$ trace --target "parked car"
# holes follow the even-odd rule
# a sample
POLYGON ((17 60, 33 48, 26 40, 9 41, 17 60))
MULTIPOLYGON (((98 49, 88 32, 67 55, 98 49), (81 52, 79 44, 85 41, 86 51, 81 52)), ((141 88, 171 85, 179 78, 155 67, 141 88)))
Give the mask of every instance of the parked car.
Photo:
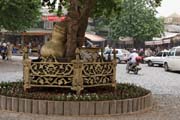
POLYGON ((154 66, 156 64, 160 66, 163 66, 165 58, 168 56, 169 51, 168 50, 165 50, 161 51, 154 56, 146 57, 145 56, 144 60, 148 65, 149 66, 154 66))
MULTIPOLYGON (((130 53, 128 50, 122 49, 115 49, 117 63, 126 62, 127 62, 128 57, 130 53)), ((114 52, 112 48, 111 50, 104 52, 103 55, 105 59, 106 60, 111 59, 109 60, 113 60, 113 54, 114 52)))
POLYGON ((164 63, 164 67, 165 71, 180 71, 180 46, 176 46, 178 47, 173 47, 170 51, 168 57, 165 59, 164 63))

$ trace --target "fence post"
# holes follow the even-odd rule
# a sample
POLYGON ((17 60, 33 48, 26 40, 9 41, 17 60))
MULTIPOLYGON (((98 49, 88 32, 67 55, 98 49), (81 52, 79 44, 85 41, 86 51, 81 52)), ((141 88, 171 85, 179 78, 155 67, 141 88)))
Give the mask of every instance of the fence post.
POLYGON ((114 47, 113 52, 113 73, 112 86, 115 87, 116 90, 116 68, 117 64, 116 57, 116 51, 114 47))
POLYGON ((29 58, 28 52, 28 48, 26 47, 24 47, 23 50, 23 60, 25 60, 29 58))
POLYGON ((79 95, 81 91, 82 89, 83 91, 83 85, 82 70, 82 65, 83 65, 81 60, 80 59, 80 51, 78 47, 75 52, 76 56, 76 59, 72 61, 73 63, 74 74, 73 75, 72 88, 70 89, 77 91, 75 92, 79 95))
POLYGON ((104 55, 104 50, 105 49, 101 48, 101 62, 104 62, 104 56, 103 53, 104 55))
POLYGON ((29 87, 30 89, 30 78, 29 80, 30 76, 29 73, 31 62, 30 58, 29 60, 28 52, 28 48, 26 47, 24 47, 23 52, 23 76, 24 88, 25 92, 29 87))

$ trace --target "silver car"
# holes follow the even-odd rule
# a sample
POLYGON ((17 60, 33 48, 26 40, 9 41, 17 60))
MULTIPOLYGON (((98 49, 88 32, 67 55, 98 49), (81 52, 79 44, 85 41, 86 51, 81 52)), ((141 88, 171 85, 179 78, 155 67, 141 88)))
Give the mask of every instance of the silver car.
MULTIPOLYGON (((116 59, 117 63, 126 62, 127 62, 128 57, 130 53, 128 50, 122 49, 115 49, 116 57, 116 59)), ((112 48, 111 50, 104 52, 103 55, 105 59, 106 60, 111 59, 109 60, 113 60, 113 56, 114 52, 112 48)))
POLYGON ((154 66, 156 64, 160 66, 163 66, 165 58, 168 56, 169 51, 167 50, 163 50, 165 51, 161 51, 154 56, 146 57, 145 56, 144 60, 148 65, 149 66, 154 66))

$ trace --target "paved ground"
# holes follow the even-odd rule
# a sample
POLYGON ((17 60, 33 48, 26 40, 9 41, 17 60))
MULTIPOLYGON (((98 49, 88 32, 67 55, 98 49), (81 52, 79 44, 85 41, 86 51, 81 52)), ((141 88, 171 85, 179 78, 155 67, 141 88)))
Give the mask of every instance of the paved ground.
MULTIPOLYGON (((180 73, 168 72, 164 72, 163 68, 157 67, 147 67, 147 65, 142 65, 142 69, 138 75, 131 74, 127 74, 125 70, 125 64, 121 64, 117 66, 117 81, 120 82, 135 83, 133 84, 139 85, 151 90, 153 94, 154 102, 153 108, 152 110, 145 113, 129 115, 114 116, 98 117, 69 117, 55 116, 37 115, 31 114, 17 113, 4 111, 0 111, 0 120, 54 120, 180 120, 180 73)), ((5 62, 0 59, 0 81, 10 81, 15 80, 22 79, 22 69, 21 58, 17 57, 14 57, 12 61, 5 61, 5 62)))
POLYGON ((121 64, 117 66, 117 81, 120 82, 135 83, 133 84, 139 85, 151 90, 153 94, 169 94, 180 95, 180 73, 172 72, 167 72, 161 67, 149 67, 145 64, 141 64, 143 70, 139 71, 139 75, 129 74, 126 73, 125 68, 125 64, 121 64))
MULTIPOLYGON (((23 68, 22 67, 22 56, 14 56, 13 55, 12 60, 8 61, 3 61, 0 55, 0 81, 13 81, 22 80, 22 75, 23 77, 22 72, 23 68)), ((37 57, 30 57, 34 59, 35 58, 37 57)))
POLYGON ((18 59, 13 59, 13 61, 2 61, 0 58, 0 81, 15 81, 21 79, 22 79, 22 65, 21 61, 16 60, 18 59))

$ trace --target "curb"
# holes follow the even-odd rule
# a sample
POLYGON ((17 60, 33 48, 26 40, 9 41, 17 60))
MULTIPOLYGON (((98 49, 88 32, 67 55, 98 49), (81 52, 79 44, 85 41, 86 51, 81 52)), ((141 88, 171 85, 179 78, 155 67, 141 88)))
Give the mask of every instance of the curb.
POLYGON ((8 97, 6 96, 0 95, 0 110, 4 110, 17 112, 30 113, 35 114, 52 115, 71 116, 89 116, 108 115, 115 115, 130 114, 137 113, 149 110, 152 106, 152 94, 150 93, 146 95, 141 97, 129 99, 120 100, 100 101, 56 101, 40 100, 28 99, 12 97, 8 97))

